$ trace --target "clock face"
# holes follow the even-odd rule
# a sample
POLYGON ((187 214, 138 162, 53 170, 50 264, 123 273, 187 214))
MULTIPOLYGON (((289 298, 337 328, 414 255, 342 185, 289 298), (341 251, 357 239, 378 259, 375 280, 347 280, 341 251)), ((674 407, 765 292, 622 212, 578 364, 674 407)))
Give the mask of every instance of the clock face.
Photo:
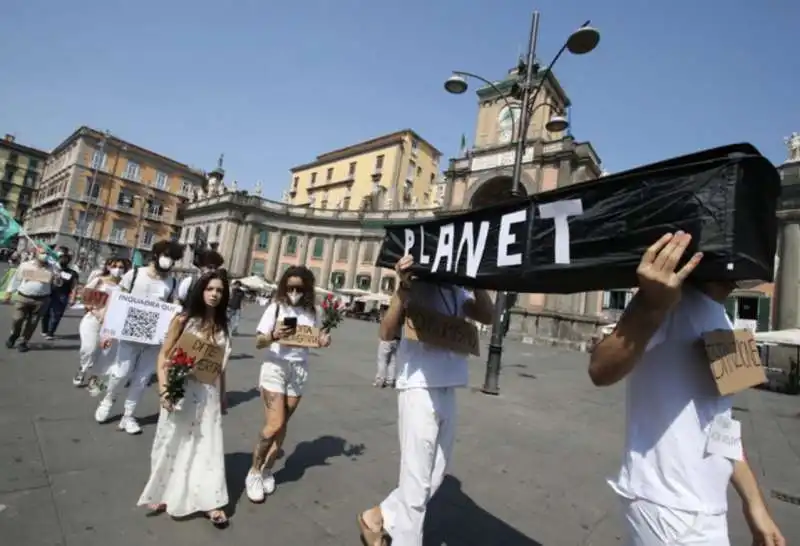
POLYGON ((516 125, 519 120, 520 111, 519 107, 514 107, 504 106, 500 111, 498 118, 499 142, 503 144, 510 142, 516 125))

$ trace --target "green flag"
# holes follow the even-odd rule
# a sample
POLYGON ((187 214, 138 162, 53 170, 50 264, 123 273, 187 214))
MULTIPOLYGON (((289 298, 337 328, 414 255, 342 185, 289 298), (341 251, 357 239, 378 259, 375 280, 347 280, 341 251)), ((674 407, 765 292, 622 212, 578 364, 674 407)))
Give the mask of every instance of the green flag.
POLYGON ((141 267, 144 263, 144 261, 141 253, 139 250, 135 250, 132 260, 132 265, 135 267, 141 267))
POLYGON ((22 232, 22 228, 19 224, 5 208, 1 203, 0 206, 0 246, 5 246, 16 236, 22 232))

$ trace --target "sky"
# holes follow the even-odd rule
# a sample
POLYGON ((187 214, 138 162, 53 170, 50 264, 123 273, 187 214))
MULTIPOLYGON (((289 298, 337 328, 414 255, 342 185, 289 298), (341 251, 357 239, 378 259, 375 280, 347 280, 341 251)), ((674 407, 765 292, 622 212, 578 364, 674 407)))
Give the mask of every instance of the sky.
POLYGON ((250 189, 260 179, 266 197, 278 199, 290 183, 290 167, 311 161, 319 154, 401 129, 412 128, 449 157, 457 154, 462 133, 473 142, 477 109, 475 93, 453 96, 443 91, 443 83, 453 69, 473 72, 492 80, 502 79, 526 48, 532 9, 541 10, 537 57, 546 65, 573 30, 589 18, 602 34, 598 49, 584 56, 563 55, 554 71, 572 102, 572 132, 577 141, 590 141, 610 173, 708 147, 743 141, 751 142, 776 164, 786 159, 785 136, 800 129, 800 47, 797 40, 800 6, 798 0, 674 0, 670 1, 638 0, 403 0, 236 0, 229 3, 207 0, 84 0, 75 3, 50 0, 4 0, 0 24, 0 133, 11 133, 23 144, 50 150, 82 124, 94 127, 192 166, 210 170, 224 152, 227 181, 237 180, 240 189, 250 189))

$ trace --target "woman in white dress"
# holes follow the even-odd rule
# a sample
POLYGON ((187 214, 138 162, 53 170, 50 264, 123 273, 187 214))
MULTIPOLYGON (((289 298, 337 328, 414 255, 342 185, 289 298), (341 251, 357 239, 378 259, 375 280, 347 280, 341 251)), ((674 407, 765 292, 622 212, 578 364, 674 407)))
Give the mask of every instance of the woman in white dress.
POLYGON ((222 370, 215 384, 202 383, 190 376, 185 385, 185 397, 175 408, 162 396, 162 406, 151 454, 151 474, 137 505, 146 505, 153 511, 166 512, 173 517, 183 517, 202 512, 218 527, 225 527, 229 521, 223 509, 229 502, 225 473, 222 423, 221 417, 225 407, 225 368, 230 352, 230 346, 227 322, 227 306, 229 295, 229 283, 225 270, 219 270, 200 276, 182 314, 173 319, 159 356, 157 370, 160 393, 166 392, 167 370, 171 354, 184 330, 226 349, 222 370))
MULTIPOLYGON (((114 345, 111 340, 105 340, 101 343, 100 332, 105 315, 106 307, 94 307, 84 304, 85 314, 79 326, 80 341, 79 360, 79 368, 72 381, 73 385, 77 387, 86 386, 85 377, 91 368, 94 372, 88 383, 90 389, 97 389, 97 377, 103 374, 108 364, 108 357, 113 354, 114 345), (95 368, 99 360, 101 361, 101 365, 95 368)), ((119 282, 122 276, 130 267, 130 262, 124 259, 116 258, 109 258, 106 262, 100 275, 96 276, 87 283, 83 290, 93 290, 104 291, 110 296, 114 291, 119 290, 119 282)))
MULTIPOLYGON (((308 375, 307 360, 310 349, 282 344, 282 340, 293 333, 300 326, 320 328, 320 321, 315 304, 314 274, 305 266, 292 266, 286 270, 279 281, 274 297, 267 307, 257 328, 257 348, 269 347, 261 369, 259 382, 265 413, 265 422, 254 450, 252 466, 245 479, 246 493, 251 502, 260 503, 275 490, 276 484, 271 470, 286 436, 287 424, 299 405, 308 375)), ((320 332, 318 342, 319 347, 328 347, 332 341, 328 332, 320 332)))

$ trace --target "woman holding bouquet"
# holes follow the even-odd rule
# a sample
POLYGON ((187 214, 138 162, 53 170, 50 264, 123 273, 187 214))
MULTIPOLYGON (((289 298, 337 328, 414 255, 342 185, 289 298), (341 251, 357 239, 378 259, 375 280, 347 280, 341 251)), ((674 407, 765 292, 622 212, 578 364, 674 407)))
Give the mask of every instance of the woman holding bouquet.
POLYGON ((227 274, 223 269, 200 276, 184 308, 184 313, 175 317, 172 321, 158 359, 157 372, 162 405, 151 455, 151 474, 138 503, 158 512, 165 511, 173 517, 183 517, 202 511, 216 527, 225 527, 229 521, 223 509, 229 502, 225 476, 222 423, 221 417, 225 407, 225 368, 230 352, 227 313, 229 286, 227 274), (169 367, 179 365, 173 355, 183 333, 191 334, 224 350, 224 359, 220 374, 212 384, 202 382, 192 372, 184 379, 177 381, 169 367), (177 391, 182 391, 180 399, 176 400, 177 391))
MULTIPOLYGON (((101 340, 100 331, 105 315, 105 306, 95 306, 84 303, 86 313, 79 326, 80 344, 79 357, 80 361, 79 368, 72 381, 74 386, 82 388, 85 384, 84 380, 88 370, 92 369, 100 356, 105 358, 112 354, 114 346, 113 340, 101 340)), ((88 282, 84 290, 105 292, 109 296, 119 289, 119 282, 121 278, 130 268, 130 261, 113 257, 106 260, 101 274, 88 282)), ((97 377, 105 373, 105 365, 89 379, 89 389, 97 389, 98 382, 97 377)))
MULTIPOLYGON (((284 343, 300 327, 320 328, 323 324, 316 310, 314 289, 315 281, 312 271, 303 266, 292 266, 286 270, 280 279, 274 297, 266 308, 257 328, 257 349, 268 347, 265 359, 261 368, 259 384, 265 411, 265 422, 254 450, 252 466, 245 480, 245 485, 248 498, 255 503, 263 502, 266 495, 273 493, 275 489, 275 481, 271 471, 278 453, 285 439, 288 421, 296 410, 301 400, 308 375, 307 361, 309 349, 284 343)), ((327 329, 322 329, 319 334, 318 345, 325 348, 330 345, 331 339, 327 329)))

